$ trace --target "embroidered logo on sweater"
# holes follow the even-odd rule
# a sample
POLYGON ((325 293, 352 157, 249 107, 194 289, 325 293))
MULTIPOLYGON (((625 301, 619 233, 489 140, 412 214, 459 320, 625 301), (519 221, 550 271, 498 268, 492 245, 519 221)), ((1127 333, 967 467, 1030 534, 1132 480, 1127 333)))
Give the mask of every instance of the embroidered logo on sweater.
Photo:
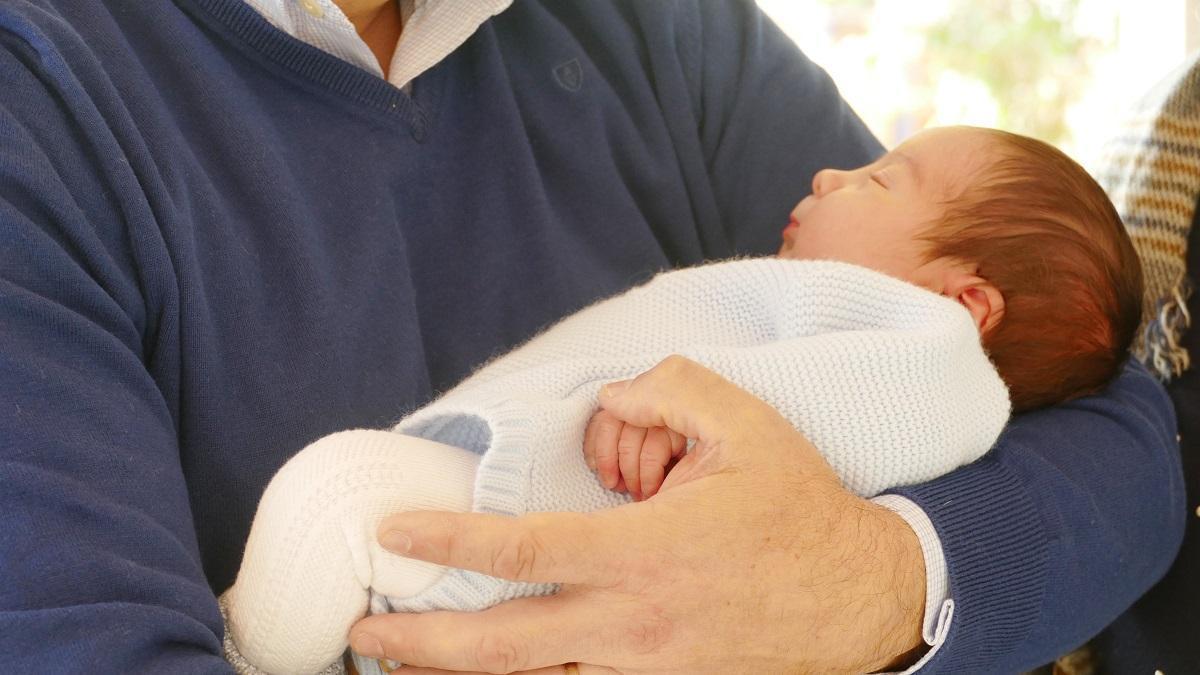
POLYGON ((567 91, 574 92, 579 91, 582 84, 582 69, 581 65, 577 59, 572 59, 554 67, 552 72, 555 79, 558 84, 567 91))

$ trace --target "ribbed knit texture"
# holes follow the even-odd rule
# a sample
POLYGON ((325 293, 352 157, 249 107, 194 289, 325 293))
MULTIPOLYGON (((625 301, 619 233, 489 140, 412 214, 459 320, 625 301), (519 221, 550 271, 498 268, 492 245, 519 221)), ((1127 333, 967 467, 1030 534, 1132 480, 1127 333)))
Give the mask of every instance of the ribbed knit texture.
POLYGON ((935 522, 945 521, 945 512, 955 506, 954 496, 962 493, 995 494, 995 498, 980 501, 980 507, 951 520, 939 534, 944 539, 969 540, 986 526, 1004 545, 1000 548, 966 549, 960 558, 948 563, 950 576, 956 583, 952 595, 980 600, 970 610, 988 618, 985 631, 968 624, 957 637, 974 645, 970 660, 980 664, 991 663, 1004 656, 1008 646, 1025 638, 1029 629, 1027 618, 1037 612, 1042 579, 1028 570, 1045 567, 1046 547, 1036 526, 1037 513, 1033 503, 1017 489, 1017 478, 992 463, 984 462, 966 467, 923 494, 922 506, 931 511, 930 516, 935 522), (994 571, 989 576, 956 574, 959 570, 986 568, 994 571))
POLYGON ((925 667, 936 673, 1018 673, 1049 662, 1095 634, 1145 590, 1127 582, 1132 578, 1156 580, 1169 566, 1180 538, 1185 506, 1174 417, 1162 388, 1141 364, 1132 361, 1126 367, 1122 386, 1105 397, 1092 397, 1014 418, 993 450, 977 462, 924 484, 894 489, 923 508, 937 527, 943 544, 956 612, 945 646, 925 667), (1092 500, 1089 508, 1065 510, 1047 506, 1065 499, 1081 499, 1091 485, 1103 486, 1103 495, 1092 500), (1124 405, 1138 422, 1129 427, 1112 424, 1124 405), (1132 523, 1153 512, 1160 516, 1140 527, 1132 523), (1154 434, 1154 440, 1139 444, 1134 439, 1144 432, 1154 434), (1159 473, 1150 468, 1165 461, 1174 470, 1159 473), (1144 555, 1147 548, 1164 547, 1159 555, 1144 555), (1117 452, 1102 452, 1107 444, 1122 448, 1117 452), (1053 452, 1037 453, 1038 446, 1052 447, 1053 452), (969 643, 969 651, 954 647, 969 643))

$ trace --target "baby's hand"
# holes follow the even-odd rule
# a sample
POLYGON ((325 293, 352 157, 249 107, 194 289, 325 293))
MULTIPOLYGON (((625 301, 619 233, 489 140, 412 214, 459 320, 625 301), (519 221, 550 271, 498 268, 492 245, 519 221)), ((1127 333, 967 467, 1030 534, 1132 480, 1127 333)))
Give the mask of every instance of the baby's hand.
POLYGON ((603 486, 608 489, 630 493, 636 501, 648 498, 657 493, 672 462, 683 454, 686 448, 686 437, 664 427, 647 428, 626 424, 605 410, 600 410, 590 419, 585 433, 584 452, 587 465, 596 472, 603 486))

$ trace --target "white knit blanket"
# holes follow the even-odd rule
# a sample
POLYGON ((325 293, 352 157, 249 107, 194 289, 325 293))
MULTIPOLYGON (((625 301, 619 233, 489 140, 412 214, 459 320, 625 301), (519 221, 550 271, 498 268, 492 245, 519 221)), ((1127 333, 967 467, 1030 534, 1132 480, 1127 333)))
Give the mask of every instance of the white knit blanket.
MULTIPOLYGON (((1006 388, 985 354, 969 314, 956 302, 895 278, 845 263, 752 258, 663 273, 645 285, 574 314, 512 352, 489 363, 445 395, 402 421, 395 431, 465 448, 482 455, 474 489, 475 511, 514 515, 537 511, 590 511, 624 503, 629 497, 604 489, 585 465, 581 451, 584 430, 603 383, 640 374, 670 354, 681 354, 709 367, 772 405, 817 446, 850 490, 867 497, 890 487, 926 481, 979 458, 992 446, 1010 415, 1006 388)), ((514 597, 552 592, 554 587, 514 584, 469 571, 453 570, 421 594, 391 602, 373 597, 372 610, 478 609, 514 597)))
MULTIPOLYGON (((395 431, 351 430, 321 438, 292 458, 273 478, 259 505, 237 581, 220 599, 228 615, 227 656, 240 673, 279 672, 335 672, 350 627, 368 605, 373 612, 442 609, 478 610, 513 597, 554 592, 554 585, 517 584, 462 570, 449 570, 388 554, 373 539, 380 519, 401 509, 474 510, 513 515, 534 511, 588 511, 624 503, 629 497, 603 489, 582 460, 582 436, 603 383, 636 376, 670 354, 682 354, 703 363, 774 406, 815 444, 850 489, 866 497, 892 486, 927 480, 980 457, 994 443, 1009 414, 1006 388, 985 355, 969 313, 953 301, 882 274, 840 263, 760 259, 729 262, 662 274, 644 286, 581 311, 485 366, 444 396, 402 421, 395 431)), ((378 672, 377 664, 361 661, 363 672, 378 672)))

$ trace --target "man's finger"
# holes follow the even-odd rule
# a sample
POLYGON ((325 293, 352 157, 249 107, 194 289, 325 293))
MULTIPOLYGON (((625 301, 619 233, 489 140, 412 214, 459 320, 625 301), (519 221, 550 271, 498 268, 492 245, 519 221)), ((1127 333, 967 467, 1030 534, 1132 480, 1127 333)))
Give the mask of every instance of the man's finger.
POLYGON ((666 427, 686 437, 700 440, 709 445, 719 443, 738 428, 756 424, 758 418, 787 423, 767 404, 714 372, 695 362, 680 356, 670 356, 632 380, 608 385, 602 389, 599 398, 600 405, 625 423, 646 427, 666 427))
POLYGON ((613 627, 596 615, 595 606, 566 593, 558 596, 527 598, 510 601, 480 612, 430 612, 419 614, 384 614, 367 617, 353 626, 350 635, 350 646, 361 654, 376 658, 385 657, 409 666, 496 673, 506 673, 558 666, 563 663, 576 661, 603 650, 602 641, 613 642, 613 627))
POLYGON ((466 569, 514 581, 612 586, 621 579, 621 557, 628 547, 620 533, 629 529, 623 507, 593 513, 532 513, 516 518, 488 514, 415 511, 390 516, 381 522, 377 535, 384 548, 401 555, 451 567, 466 569))
MULTIPOLYGON (((581 675, 617 675, 617 671, 610 668, 585 664, 576 664, 574 671, 569 670, 566 664, 552 666, 523 671, 515 675, 573 675, 577 673, 581 675)), ((442 669, 411 666, 406 666, 392 670, 393 675, 489 675, 481 671, 466 672, 460 671, 450 671, 442 669)))

